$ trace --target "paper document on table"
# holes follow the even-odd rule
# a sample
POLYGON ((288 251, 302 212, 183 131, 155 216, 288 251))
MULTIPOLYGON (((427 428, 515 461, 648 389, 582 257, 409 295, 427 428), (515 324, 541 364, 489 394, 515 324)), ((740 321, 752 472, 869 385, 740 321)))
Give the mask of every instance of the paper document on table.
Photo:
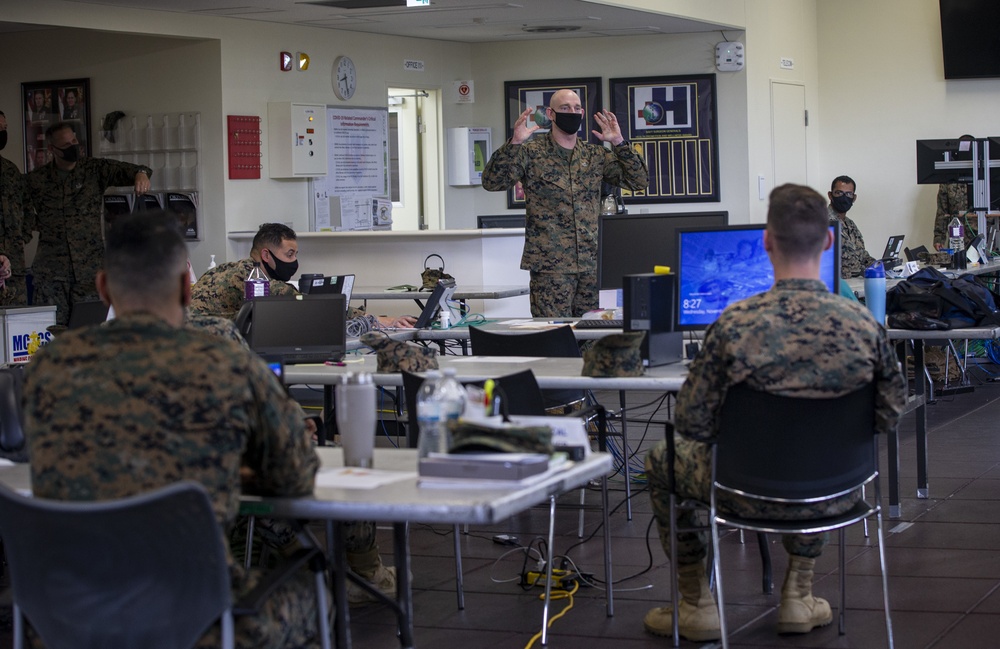
POLYGON ((472 356, 448 356, 448 364, 469 363, 525 363, 541 361, 544 357, 520 356, 472 356))
POLYGON ((373 489, 386 484, 416 477, 416 472, 389 471, 354 467, 339 467, 335 468, 322 468, 317 472, 315 483, 317 487, 357 489, 373 489))

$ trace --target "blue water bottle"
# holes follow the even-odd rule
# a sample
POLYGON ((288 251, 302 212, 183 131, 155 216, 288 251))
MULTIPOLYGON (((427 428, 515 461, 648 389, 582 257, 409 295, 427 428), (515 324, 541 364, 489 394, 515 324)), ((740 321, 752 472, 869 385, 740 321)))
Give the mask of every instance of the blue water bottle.
POLYGON ((865 269, 865 278, 864 282, 865 302, 875 319, 881 324, 885 325, 886 280, 882 261, 876 261, 865 269))

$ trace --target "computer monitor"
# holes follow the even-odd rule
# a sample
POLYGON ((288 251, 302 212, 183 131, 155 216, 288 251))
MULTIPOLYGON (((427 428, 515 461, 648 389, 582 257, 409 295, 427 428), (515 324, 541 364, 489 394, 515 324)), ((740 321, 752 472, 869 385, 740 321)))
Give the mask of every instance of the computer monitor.
MULTIPOLYGON (((680 230, 677 237, 678 261, 675 271, 677 275, 677 300, 675 330, 683 331, 704 329, 714 322, 728 305, 770 289, 774 283, 773 268, 763 245, 764 224, 680 230)), ((829 225, 834 237, 834 245, 823 253, 820 276, 831 292, 839 293, 840 275, 840 240, 839 223, 829 225)))
POLYGON ((346 298, 340 294, 321 295, 272 296, 253 299, 248 322, 244 327, 246 338, 252 349, 268 361, 280 359, 286 364, 305 363, 317 363, 340 360, 346 351, 346 298))
POLYGON ((440 279, 432 292, 428 298, 422 311, 415 324, 415 328, 421 329, 430 327, 440 309, 448 309, 447 303, 456 291, 456 285, 454 280, 450 279, 440 279))
POLYGON ((725 226, 728 222, 728 211, 691 213, 599 215, 598 220, 598 287, 602 290, 622 289, 624 276, 653 272, 656 265, 675 267, 677 262, 677 230, 682 229, 725 226))
POLYGON ((503 215, 477 215, 477 227, 480 229, 505 228, 524 228, 526 224, 526 218, 525 214, 505 214, 503 215))
POLYGON ((972 165, 972 148, 976 142, 966 139, 956 138, 952 139, 916 140, 917 184, 928 184, 972 183, 974 179, 974 171, 972 165))

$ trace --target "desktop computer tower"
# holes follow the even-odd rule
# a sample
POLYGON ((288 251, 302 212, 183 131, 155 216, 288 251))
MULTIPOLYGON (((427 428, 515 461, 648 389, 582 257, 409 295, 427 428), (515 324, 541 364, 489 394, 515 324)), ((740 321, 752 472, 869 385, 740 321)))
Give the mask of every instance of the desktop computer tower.
POLYGON ((674 331, 676 291, 676 276, 672 274, 644 273, 623 276, 623 331, 646 331, 647 335, 643 342, 641 350, 644 365, 652 367, 680 361, 683 357, 683 333, 674 331))

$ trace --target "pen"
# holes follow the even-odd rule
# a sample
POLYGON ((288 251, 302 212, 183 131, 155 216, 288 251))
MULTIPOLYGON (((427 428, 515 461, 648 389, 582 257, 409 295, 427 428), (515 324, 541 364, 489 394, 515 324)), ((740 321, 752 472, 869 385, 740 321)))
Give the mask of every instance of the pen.
POLYGON ((550 323, 548 324, 571 324, 575 321, 571 320, 553 320, 548 322, 550 323))

